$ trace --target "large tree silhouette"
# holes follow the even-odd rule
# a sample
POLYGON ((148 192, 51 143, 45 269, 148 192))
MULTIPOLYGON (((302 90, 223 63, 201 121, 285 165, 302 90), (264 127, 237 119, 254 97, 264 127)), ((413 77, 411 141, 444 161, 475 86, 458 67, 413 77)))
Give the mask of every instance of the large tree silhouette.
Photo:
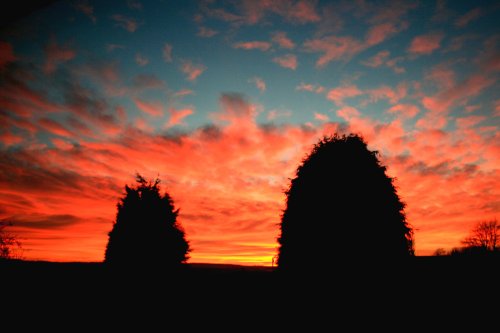
POLYGON ((386 260, 413 256, 413 234, 404 214, 404 204, 399 198, 392 179, 386 175, 386 168, 380 163, 376 151, 370 151, 361 136, 355 135, 336 135, 320 139, 298 168, 287 192, 286 208, 283 213, 280 226, 281 234, 278 240, 280 246, 278 250, 278 266, 279 270, 328 267, 336 264, 352 262, 354 264, 366 259, 386 260))
POLYGON ((185 234, 177 219, 179 210, 174 208, 174 202, 168 193, 161 195, 159 186, 160 180, 146 181, 139 173, 136 180, 138 184, 134 187, 125 186, 125 194, 118 203, 116 220, 110 233, 105 253, 105 262, 110 264, 125 265, 135 265, 140 264, 157 265, 157 267, 174 267, 188 260, 189 244, 185 238, 185 234))

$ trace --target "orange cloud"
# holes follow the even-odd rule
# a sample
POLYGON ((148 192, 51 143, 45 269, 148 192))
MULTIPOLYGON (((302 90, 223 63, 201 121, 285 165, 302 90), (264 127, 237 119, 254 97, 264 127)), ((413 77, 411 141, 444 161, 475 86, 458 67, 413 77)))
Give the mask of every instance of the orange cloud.
POLYGON ((169 113, 170 111, 170 118, 166 126, 171 127, 176 125, 183 124, 183 119, 195 112, 191 109, 187 108, 183 109, 180 109, 170 108, 169 113))
POLYGON ((163 106, 161 103, 157 102, 147 102, 136 98, 134 101, 138 109, 145 113, 155 117, 159 117, 163 115, 163 106))
MULTIPOLYGON (((375 120, 346 105, 336 112, 346 121, 344 125, 329 122, 318 113, 317 119, 326 121, 313 126, 285 125, 263 125, 256 122, 261 108, 238 94, 223 94, 220 99, 220 110, 212 115, 214 123, 176 136, 145 131, 125 125, 117 136, 79 140, 75 146, 64 137, 52 140, 54 147, 30 147, 0 152, 0 187, 0 218, 15 221, 14 230, 24 240, 27 258, 69 261, 78 260, 102 260, 109 230, 116 213, 116 202, 123 192, 123 185, 132 183, 134 173, 139 172, 146 177, 161 176, 163 189, 171 194, 180 210, 179 221, 185 228, 193 249, 191 262, 258 264, 271 265, 271 259, 276 253, 279 220, 284 204, 284 190, 301 160, 320 136, 340 131, 360 133, 365 137, 371 149, 378 150, 391 176, 396 178, 398 192, 407 205, 406 211, 410 222, 415 228, 417 255, 431 254, 437 247, 456 247, 478 217, 487 218, 497 215, 500 209, 498 184, 500 159, 499 134, 495 132, 483 133, 474 130, 480 123, 481 118, 468 118, 458 121, 457 130, 449 133, 434 129, 422 129, 407 131, 399 117, 388 123, 375 120)), ((395 104, 393 112, 405 112, 406 104, 395 104)), ((190 112, 176 110, 180 116, 190 112)))

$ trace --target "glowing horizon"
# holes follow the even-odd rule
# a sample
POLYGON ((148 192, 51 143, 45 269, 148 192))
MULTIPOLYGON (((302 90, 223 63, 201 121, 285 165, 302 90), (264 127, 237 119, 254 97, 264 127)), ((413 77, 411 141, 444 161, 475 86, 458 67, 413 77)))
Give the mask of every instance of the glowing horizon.
POLYGON ((320 137, 338 132, 361 134, 371 150, 377 150, 406 207, 407 220, 414 227, 416 255, 431 255, 436 249, 457 247, 475 223, 500 216, 500 157, 499 40, 496 21, 500 6, 491 0, 481 4, 448 2, 350 1, 261 0, 160 2, 131 0, 106 2, 90 1, 56 2, 0 29, 0 219, 15 223, 10 229, 22 241, 25 259, 60 261, 102 261, 109 231, 116 215, 116 206, 126 184, 133 184, 136 172, 148 179, 160 177, 162 190, 171 194, 192 249, 190 262, 270 266, 278 245, 280 215, 285 206, 284 192, 301 161, 320 137))

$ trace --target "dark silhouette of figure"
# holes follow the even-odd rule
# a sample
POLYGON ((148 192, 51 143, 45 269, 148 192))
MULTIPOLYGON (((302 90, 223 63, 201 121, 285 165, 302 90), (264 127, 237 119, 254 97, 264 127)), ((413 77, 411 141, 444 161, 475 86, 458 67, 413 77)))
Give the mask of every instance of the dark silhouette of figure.
POLYGON ((109 235, 109 239, 105 253, 105 263, 122 267, 127 266, 146 265, 152 268, 156 266, 161 269, 178 267, 188 259, 189 245, 185 238, 185 233, 177 221, 179 210, 174 208, 174 202, 168 193, 161 195, 159 186, 160 180, 148 181, 138 174, 136 187, 125 186, 126 193, 117 205, 117 212, 116 221, 109 235))
POLYGON ((309 270, 333 268, 340 264, 356 265, 363 263, 370 263, 410 257, 414 255, 413 244, 413 232, 406 220, 404 210, 405 205, 399 198, 391 178, 386 175, 386 168, 378 161, 377 152, 368 150, 367 145, 359 135, 334 135, 320 140, 298 168, 287 192, 286 208, 283 213, 280 226, 281 234, 279 238, 278 269, 282 271, 300 269, 309 270))

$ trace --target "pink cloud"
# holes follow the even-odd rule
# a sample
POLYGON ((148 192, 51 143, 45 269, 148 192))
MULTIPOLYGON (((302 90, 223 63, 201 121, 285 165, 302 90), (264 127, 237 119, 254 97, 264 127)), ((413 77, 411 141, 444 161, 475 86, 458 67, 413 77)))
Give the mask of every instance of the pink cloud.
POLYGON ((385 50, 379 52, 372 57, 366 60, 361 62, 363 65, 374 68, 382 66, 386 66, 392 69, 395 73, 400 74, 405 72, 405 69, 403 67, 397 66, 398 62, 404 61, 404 57, 396 57, 389 60, 390 52, 385 50))
POLYGON ((315 2, 304 0, 299 0, 288 9, 284 12, 284 16, 290 20, 290 21, 299 23, 303 24, 313 22, 318 22, 321 18, 317 12, 315 6, 315 2))
POLYGON ((45 63, 43 67, 44 72, 48 74, 53 73, 56 69, 57 65, 75 58, 76 52, 67 45, 61 46, 58 45, 54 37, 53 36, 47 45, 46 44, 45 50, 45 54, 46 58, 45 63))
POLYGON ((163 111, 164 109, 162 104, 158 102, 147 102, 136 98, 134 101, 136 105, 137 108, 143 112, 152 116, 157 117, 163 116, 163 111))
POLYGON ((291 116, 292 114, 292 112, 287 110, 280 110, 274 109, 269 111, 266 117, 267 120, 272 121, 278 118, 287 118, 291 116))
POLYGON ((426 74, 425 79, 429 80, 437 86, 441 90, 451 89, 455 84, 456 78, 455 80, 456 75, 454 71, 450 67, 446 65, 439 65, 431 69, 431 71, 426 74))
POLYGON ((225 15, 220 15, 221 18, 227 21, 253 25, 263 21, 267 14, 275 14, 281 16, 286 20, 293 23, 302 24, 320 21, 321 17, 317 14, 315 3, 307 0, 291 1, 246 0, 244 0, 239 5, 239 14, 230 14, 226 12, 225 15))
POLYGON ((279 31, 272 34, 272 41, 276 43, 282 48, 289 49, 293 49, 295 46, 294 42, 290 39, 287 36, 285 32, 284 32, 279 31))
POLYGON ((301 84, 296 87, 296 90, 300 90, 305 91, 314 92, 319 94, 324 92, 325 90, 324 86, 311 84, 306 84, 302 82, 301 84))
POLYGON ((402 83, 397 86, 395 90, 387 86, 383 86, 373 89, 368 90, 367 92, 370 96, 369 102, 375 102, 381 99, 387 99, 391 104, 395 104, 399 102, 402 98, 406 97, 407 92, 407 88, 406 84, 402 83))
POLYGON ((416 122, 418 128, 442 128, 447 124, 448 118, 447 116, 453 106, 467 104, 467 101, 471 98, 478 95, 482 91, 493 84, 495 80, 489 77, 478 74, 474 74, 461 82, 452 86, 442 90, 433 96, 422 96, 422 104, 429 112, 416 122))
POLYGON ((340 106, 344 106, 344 101, 346 98, 350 98, 358 96, 363 94, 363 92, 358 89, 357 86, 353 85, 345 85, 347 86, 342 86, 337 88, 331 89, 327 94, 327 99, 333 101, 336 105, 340 106))
POLYGON ((386 50, 384 50, 377 53, 377 54, 363 62, 361 63, 364 65, 370 67, 379 67, 385 63, 390 54, 390 52, 386 50))
POLYGON ((56 112, 61 111, 61 107, 57 104, 50 101, 44 93, 33 89, 27 86, 26 84, 16 80, 14 80, 4 84, 0 90, 0 103, 3 109, 10 113, 26 119, 33 117, 35 115, 44 114, 50 112, 56 112))
POLYGON ((142 67, 148 64, 149 63, 149 59, 143 55, 139 53, 138 52, 135 56, 135 60, 138 65, 142 67))
POLYGON ((291 54, 289 54, 282 56, 273 58, 273 62, 274 62, 285 68, 288 68, 294 70, 297 68, 297 58, 295 55, 291 54))
POLYGON ((94 10, 93 6, 88 3, 88 1, 86 1, 80 0, 79 2, 75 3, 75 9, 83 13, 95 24, 97 20, 95 15, 94 14, 94 10))
POLYGON ((360 113, 359 112, 356 108, 348 106, 344 106, 336 112, 339 117, 347 121, 352 120, 350 119, 355 118, 359 117, 360 113))
POLYGON ((16 60, 16 58, 14 54, 12 45, 8 42, 0 41, 0 71, 4 69, 7 64, 16 60))
POLYGON ((389 22, 380 23, 371 27, 368 31, 365 38, 366 47, 373 46, 379 44, 384 41, 388 38, 403 30, 407 28, 408 24, 405 22, 399 24, 399 25, 389 22))
POLYGON ((259 91, 264 92, 266 89, 266 84, 264 80, 258 77, 254 77, 249 80, 249 82, 254 83, 257 88, 259 91))
POLYGON ((465 107, 465 111, 468 113, 471 113, 476 111, 480 109, 481 109, 481 105, 469 105, 465 107))
POLYGON ((426 55, 432 53, 440 47, 441 42, 445 35, 441 33, 429 33, 431 34, 422 35, 415 37, 412 41, 408 49, 408 53, 409 52, 416 55, 426 55))
POLYGON ((182 89, 178 91, 177 90, 174 94, 173 92, 173 97, 180 98, 191 95, 195 94, 194 93, 192 90, 188 89, 182 89))
POLYGON ((171 44, 165 43, 163 47, 162 52, 163 58, 165 62, 172 62, 173 58, 172 57, 172 52, 173 48, 171 44))
POLYGON ((242 42, 234 43, 233 46, 235 48, 239 48, 247 50, 252 50, 257 49, 262 51, 266 51, 270 49, 271 47, 271 43, 262 41, 250 41, 248 42, 242 42))
POLYGON ((171 108, 169 110, 170 114, 170 118, 166 126, 169 128, 170 127, 183 124, 183 119, 195 112, 191 109, 187 108, 183 109, 179 109, 171 108))
POLYGON ((185 74, 188 81, 194 81, 208 68, 202 64, 196 64, 189 60, 184 60, 181 65, 181 71, 185 74))
POLYGON ((125 49, 125 46, 118 44, 107 44, 106 47, 107 52, 113 52, 114 50, 121 49, 125 49))
POLYGON ((351 37, 330 36, 322 38, 304 41, 304 47, 307 52, 320 52, 324 53, 319 58, 316 63, 317 67, 322 67, 328 64, 329 62, 337 60, 349 60, 350 58, 365 48, 362 43, 351 37))
POLYGON ((404 57, 395 57, 397 58, 389 59, 386 63, 386 65, 390 68, 397 74, 401 74, 406 72, 406 69, 403 67, 398 66, 397 64, 405 59, 404 57))
POLYGON ((393 114, 400 115, 404 118, 414 118, 420 111, 418 107, 414 105, 410 104, 397 104, 389 108, 387 112, 393 114))
POLYGON ((197 35, 197 36, 205 38, 209 38, 214 36, 219 33, 218 32, 212 29, 205 27, 202 26, 201 28, 200 26, 197 35))
POLYGON ((38 121, 39 126, 43 129, 52 134, 65 137, 72 137, 75 135, 67 129, 58 122, 54 120, 47 118, 43 118, 38 121))
POLYGON ((456 120, 456 124, 458 128, 464 129, 468 129, 475 126, 480 123, 486 119, 487 118, 483 116, 479 116, 473 115, 475 116, 470 116, 458 118, 456 120))
POLYGON ((314 115, 314 117, 315 119, 320 121, 321 122, 327 122, 331 119, 329 119, 328 115, 320 113, 315 112, 314 115))
POLYGON ((134 32, 138 29, 138 24, 136 20, 132 18, 130 18, 120 14, 116 14, 111 16, 112 19, 116 22, 115 25, 124 29, 130 32, 134 32))
POLYGON ((402 21, 407 13, 412 10, 418 7, 418 3, 410 2, 390 1, 382 5, 374 3, 366 2, 359 2, 355 4, 357 10, 361 9, 359 7, 363 8, 365 12, 371 14, 371 16, 368 22, 378 24, 388 22, 398 22, 402 21))
POLYGON ((481 8, 476 8, 469 11, 455 20, 455 26, 459 28, 463 28, 471 22, 478 19, 483 13, 482 12, 481 8))

